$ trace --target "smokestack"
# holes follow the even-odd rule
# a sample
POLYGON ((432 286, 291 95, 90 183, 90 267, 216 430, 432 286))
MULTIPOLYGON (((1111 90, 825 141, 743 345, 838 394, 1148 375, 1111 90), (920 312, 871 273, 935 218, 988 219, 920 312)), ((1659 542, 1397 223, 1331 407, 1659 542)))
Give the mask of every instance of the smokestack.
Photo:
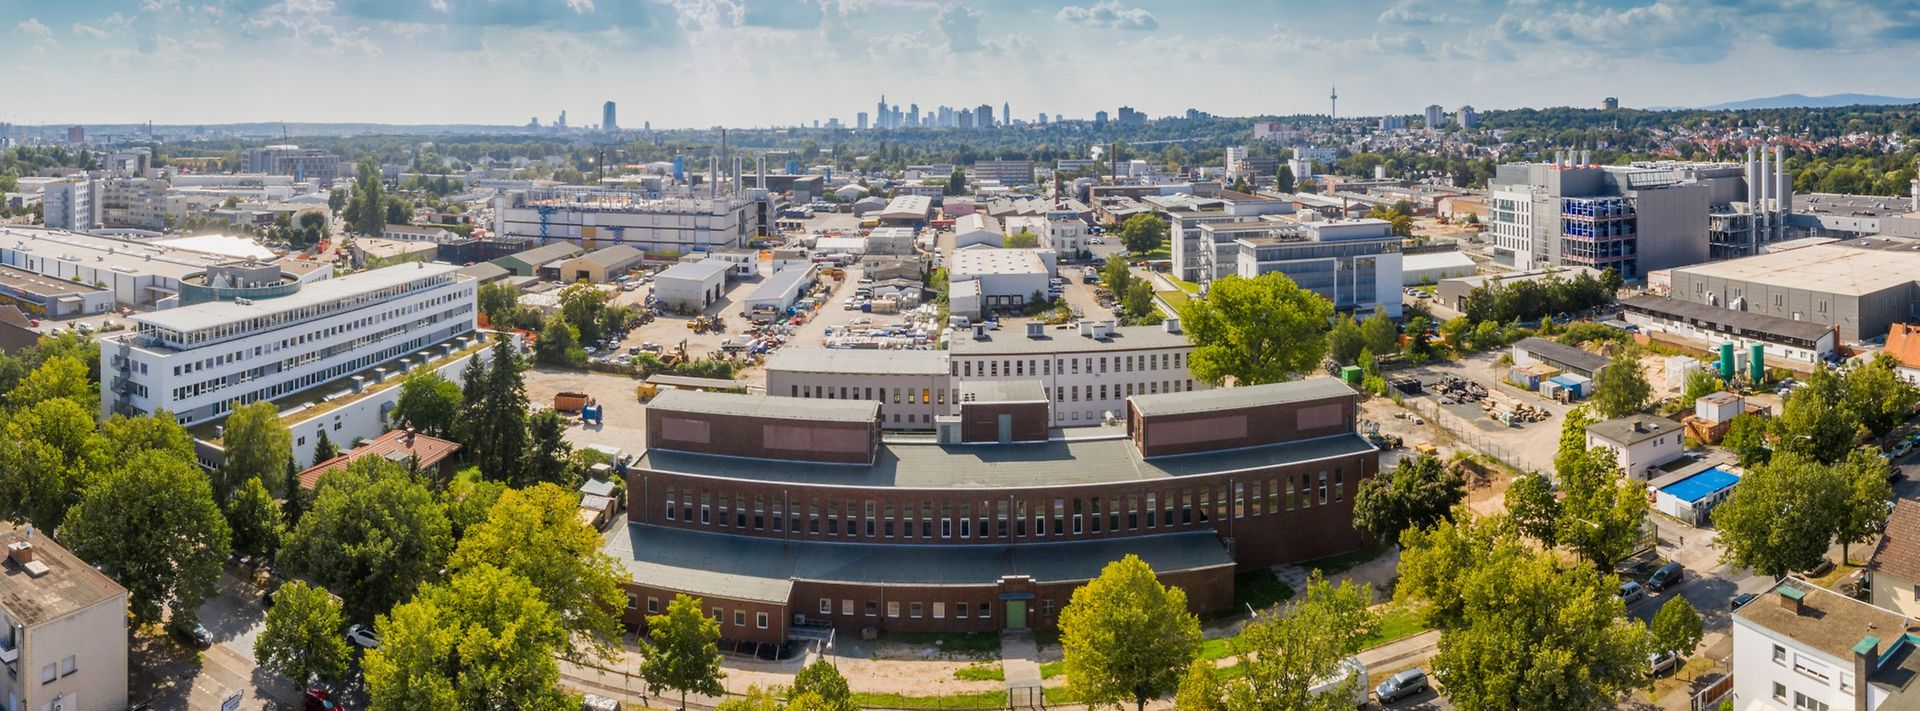
POLYGON ((1556 167, 1560 167, 1564 165, 1565 160, 1564 151, 1563 149, 1555 149, 1553 165, 1556 167))
POLYGON ((1768 152, 1764 146, 1760 151, 1760 166, 1762 195, 1760 209, 1764 211, 1770 211, 1772 200, 1771 167, 1768 152))
POLYGON ((709 180, 710 198, 718 198, 718 187, 720 180, 720 159, 718 155, 711 155, 709 161, 709 180))
MULTIPOLYGON (((1784 215, 1791 210, 1791 185, 1784 170, 1784 150, 1782 146, 1774 145, 1774 175, 1775 185, 1774 189, 1775 209, 1781 215, 1775 219, 1776 231, 1784 233, 1784 215)), ((1776 238, 1785 236, 1783 234, 1777 234, 1776 238)))
POLYGON ((1750 211, 1758 211, 1758 193, 1760 177, 1757 168, 1757 161, 1753 146, 1749 145, 1746 150, 1744 169, 1746 178, 1747 200, 1750 206, 1750 211))
POLYGON ((757 174, 758 178, 756 187, 764 191, 767 187, 767 163, 765 154, 763 153, 757 157, 757 174))
POLYGON ((1581 152, 1581 164, 1584 166, 1588 166, 1592 165, 1591 154, 1591 149, 1583 149, 1581 152))
POLYGON ((1914 212, 1920 213, 1920 158, 1916 158, 1916 176, 1910 185, 1910 193, 1911 207, 1914 212))
POLYGON ((732 166, 732 193, 737 194, 741 193, 743 177, 742 172, 743 162, 741 156, 734 156, 732 166))

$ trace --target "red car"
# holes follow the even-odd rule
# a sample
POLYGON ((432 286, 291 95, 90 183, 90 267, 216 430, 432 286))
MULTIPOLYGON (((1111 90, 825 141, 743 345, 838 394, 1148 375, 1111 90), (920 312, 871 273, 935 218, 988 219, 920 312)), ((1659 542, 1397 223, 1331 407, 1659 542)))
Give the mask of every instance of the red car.
POLYGON ((338 705, 330 699, 330 694, 326 689, 315 687, 309 687, 303 696, 305 711, 337 711, 338 705))

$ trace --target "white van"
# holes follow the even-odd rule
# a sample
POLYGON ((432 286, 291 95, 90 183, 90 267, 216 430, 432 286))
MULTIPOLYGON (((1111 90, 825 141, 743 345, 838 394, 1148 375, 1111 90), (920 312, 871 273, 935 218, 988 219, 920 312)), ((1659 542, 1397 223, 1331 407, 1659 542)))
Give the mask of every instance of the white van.
POLYGON ((1336 671, 1328 676, 1315 681, 1308 692, 1315 696, 1345 690, 1350 690, 1355 708, 1364 708, 1368 705, 1370 689, 1367 668, 1355 656, 1341 660, 1336 671))

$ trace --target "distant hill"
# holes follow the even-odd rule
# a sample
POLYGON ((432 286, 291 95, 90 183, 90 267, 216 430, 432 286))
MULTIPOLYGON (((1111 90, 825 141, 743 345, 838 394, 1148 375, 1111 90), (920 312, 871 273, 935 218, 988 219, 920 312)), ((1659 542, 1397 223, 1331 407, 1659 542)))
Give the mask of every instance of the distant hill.
POLYGON ((1776 96, 1728 102, 1700 107, 1704 110, 1730 110, 1796 108, 1820 108, 1856 105, 1903 105, 1920 103, 1920 99, 1866 94, 1846 93, 1821 96, 1809 96, 1795 93, 1776 96))

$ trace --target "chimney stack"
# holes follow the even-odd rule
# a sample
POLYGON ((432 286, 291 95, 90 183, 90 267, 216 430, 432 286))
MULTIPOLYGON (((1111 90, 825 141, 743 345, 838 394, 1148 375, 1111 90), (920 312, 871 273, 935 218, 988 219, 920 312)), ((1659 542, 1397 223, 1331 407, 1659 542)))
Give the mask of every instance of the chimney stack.
POLYGON ((8 544, 8 559, 17 565, 24 567, 35 560, 33 545, 28 541, 22 540, 8 544))
MULTIPOLYGON (((1868 634, 1852 647, 1854 680, 1868 679, 1879 665, 1880 651, 1880 640, 1878 636, 1868 634)), ((1853 706, 1855 711, 1870 711, 1872 707, 1869 692, 1864 688, 1857 688, 1853 706)))
POLYGON ((1770 157, 1764 146, 1760 152, 1761 191, 1762 195, 1760 209, 1769 212, 1772 208, 1772 186, 1770 157))
POLYGON ((1797 615, 1801 614, 1803 610, 1803 604, 1806 592, 1789 584, 1782 583, 1777 589, 1778 600, 1780 607, 1797 615))

